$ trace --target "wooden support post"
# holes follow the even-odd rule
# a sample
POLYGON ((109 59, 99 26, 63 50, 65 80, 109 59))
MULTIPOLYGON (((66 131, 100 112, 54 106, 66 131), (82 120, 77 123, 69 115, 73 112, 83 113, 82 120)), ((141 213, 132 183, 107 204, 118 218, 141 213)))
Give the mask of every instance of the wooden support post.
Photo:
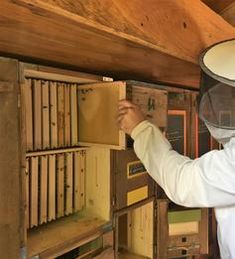
POLYGON ((157 250, 157 258, 165 259, 167 258, 168 238, 168 214, 167 215, 168 209, 168 200, 158 200, 157 203, 157 245, 158 243, 157 250))

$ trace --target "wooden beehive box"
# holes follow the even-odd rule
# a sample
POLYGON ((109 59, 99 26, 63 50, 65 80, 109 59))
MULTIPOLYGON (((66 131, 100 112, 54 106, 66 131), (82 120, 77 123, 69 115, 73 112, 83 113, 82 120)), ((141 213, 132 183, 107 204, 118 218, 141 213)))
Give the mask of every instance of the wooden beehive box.
MULTIPOLYGON (((167 97, 165 91, 153 90, 147 91, 127 82, 114 82, 110 79, 76 72, 41 66, 21 63, 15 60, 1 59, 1 79, 5 81, 1 88, 5 93, 11 92, 16 100, 13 104, 6 101, 5 109, 6 114, 10 108, 19 111, 13 115, 16 116, 18 138, 13 145, 21 161, 16 161, 17 170, 21 170, 21 190, 14 196, 15 200, 20 197, 18 207, 22 206, 22 212, 18 224, 22 231, 14 237, 18 243, 21 239, 22 254, 26 254, 27 245, 27 257, 38 256, 42 258, 59 256, 83 243, 83 239, 88 239, 101 234, 112 228, 112 216, 113 180, 111 175, 113 162, 113 149, 121 150, 127 147, 126 135, 118 129, 115 120, 118 100, 130 97, 142 106, 146 115, 154 120, 156 115, 155 107, 166 113, 167 97), (162 100, 156 105, 156 99, 162 100)), ((162 128, 166 127, 166 116, 157 118, 162 128)), ((154 184, 147 179, 146 185, 151 191, 154 184)), ((128 206, 143 199, 143 198, 130 202, 121 206, 128 206)), ((148 198, 154 194, 152 190, 144 199, 148 198)))
MULTIPOLYGON (((26 200, 25 201, 25 226, 28 230, 26 235, 28 256, 39 256, 43 258, 60 255, 76 246, 85 238, 105 232, 106 228, 110 229, 112 224, 111 211, 111 200, 110 149, 104 147, 113 145, 108 138, 103 139, 93 128, 93 136, 82 127, 89 129, 91 121, 85 121, 84 113, 95 97, 102 102, 105 95, 109 94, 109 89, 104 85, 103 80, 112 81, 111 79, 52 68, 26 64, 20 64, 20 85, 22 108, 22 128, 25 133, 25 141, 21 149, 26 149, 25 158, 26 170, 23 179, 26 200), (81 143, 87 146, 91 146, 94 139, 94 147, 88 148, 80 147, 81 143), (88 87, 83 85, 88 83, 88 87)), ((98 122, 93 119, 97 110, 91 107, 87 112, 87 117, 99 126, 101 117, 98 118, 98 122)), ((111 90, 123 91, 123 88, 112 87, 113 82, 107 82, 111 90)), ((117 140, 115 144, 119 149, 119 130, 115 129, 117 133, 117 140)), ((99 111, 103 111, 101 106, 99 111)))
POLYGON ((45 258, 58 256, 74 248, 86 240, 103 233, 112 228, 111 220, 111 200, 110 149, 97 146, 89 149, 79 146, 79 126, 76 120, 80 112, 79 97, 82 92, 78 87, 86 83, 102 82, 103 78, 96 76, 32 65, 21 64, 15 60, 1 58, 0 63, 1 96, 3 107, 1 117, 1 132, 7 142, 2 145, 8 147, 1 155, 1 168, 10 168, 2 171, 6 188, 5 192, 15 211, 2 207, 0 212, 7 217, 2 221, 12 225, 12 230, 3 228, 1 232, 11 239, 10 247, 6 246, 1 249, 3 257, 5 252, 8 256, 10 251, 18 248, 22 256, 39 256, 45 258), (12 166, 6 166, 6 162, 12 166))
MULTIPOLYGON (((114 210, 119 210, 137 203, 143 200, 155 196, 155 187, 156 185, 154 181, 149 175, 141 162, 135 154, 131 145, 128 149, 120 151, 113 151, 113 165, 114 187, 114 210)), ((167 126, 167 92, 164 88, 157 85, 134 81, 125 81, 130 92, 129 97, 135 104, 139 105, 146 118, 152 123, 157 126, 163 131, 165 131, 167 126)), ((131 144, 131 141, 127 142, 131 144)))
POLYGON ((113 165, 114 187, 114 210, 119 210, 132 205, 139 202, 143 200, 154 196, 155 184, 154 180, 149 176, 145 168, 132 149, 122 151, 113 151, 113 165))
POLYGON ((170 201, 163 199, 157 201, 157 245, 158 243, 157 252, 157 258, 174 258, 208 254, 208 228, 209 224, 208 219, 208 209, 184 209, 181 207, 177 207, 174 205, 175 208, 168 208, 169 202, 170 201))
POLYGON ((115 214, 115 258, 122 259, 130 258, 137 259, 150 259, 155 258, 155 250, 156 246, 154 237, 155 221, 155 208, 153 199, 150 199, 144 202, 143 202, 137 206, 133 206, 126 209, 122 210, 115 214))

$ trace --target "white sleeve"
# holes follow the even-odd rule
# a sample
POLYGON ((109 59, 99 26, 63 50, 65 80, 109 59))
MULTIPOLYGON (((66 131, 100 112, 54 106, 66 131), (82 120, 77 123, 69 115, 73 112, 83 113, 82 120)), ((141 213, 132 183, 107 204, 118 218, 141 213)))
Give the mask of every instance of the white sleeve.
POLYGON ((157 127, 147 121, 143 121, 134 129, 131 136, 134 140, 134 148, 137 155, 144 165, 151 176, 164 190, 169 198, 176 203, 184 206, 193 207, 218 207, 222 206, 235 205, 235 160, 233 163, 231 160, 230 154, 224 150, 218 151, 212 151, 197 159, 193 160, 174 151, 168 141, 157 127))

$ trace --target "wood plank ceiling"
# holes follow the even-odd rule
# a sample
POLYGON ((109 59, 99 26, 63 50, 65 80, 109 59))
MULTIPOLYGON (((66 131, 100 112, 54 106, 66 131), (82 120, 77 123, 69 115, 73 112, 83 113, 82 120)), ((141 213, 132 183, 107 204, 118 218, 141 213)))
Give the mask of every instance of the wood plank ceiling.
POLYGON ((5 0, 1 2, 0 24, 1 28, 0 35, 0 53, 8 55, 19 56, 24 59, 29 58, 47 63, 54 62, 61 65, 71 66, 80 70, 105 74, 116 78, 136 79, 154 82, 164 82, 197 88, 199 80, 198 55, 206 47, 216 42, 235 37, 235 29, 217 14, 200 1, 196 0, 191 0, 189 5, 187 0, 134 0, 130 1, 122 0, 76 0, 5 0))
POLYGON ((214 11, 219 14, 228 7, 235 2, 234 0, 221 0, 223 1, 219 0, 202 0, 203 4, 204 3, 214 11))
POLYGON ((235 26, 235 1, 233 0, 222 0, 224 1, 218 0, 201 0, 213 10, 217 13, 221 15, 227 22, 234 26, 235 26))

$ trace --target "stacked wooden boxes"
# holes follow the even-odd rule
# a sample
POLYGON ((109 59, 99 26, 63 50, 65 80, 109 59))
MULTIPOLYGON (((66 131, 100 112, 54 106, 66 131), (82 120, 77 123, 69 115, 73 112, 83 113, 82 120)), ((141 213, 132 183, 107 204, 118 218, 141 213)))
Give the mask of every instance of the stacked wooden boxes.
MULTIPOLYGON (((155 232, 156 220, 155 203, 156 185, 153 179, 147 174, 146 170, 134 153, 132 146, 126 150, 114 152, 114 207, 115 229, 115 254, 116 258, 136 258, 156 258, 156 248, 155 232)), ((167 124, 167 93, 165 89, 155 86, 154 88, 150 85, 145 83, 132 81, 127 81, 126 83, 132 95, 128 96, 134 103, 139 105, 147 118, 154 124, 158 126, 165 132, 167 124)))
MULTIPOLYGON (((154 226, 154 207, 155 183, 148 175, 145 169, 134 153, 131 142, 123 132, 118 129, 115 120, 118 100, 128 98, 141 106, 146 116, 159 125, 162 129, 166 128, 167 96, 166 91, 144 87, 136 82, 113 82, 108 78, 101 77, 28 64, 20 64, 20 68, 23 126, 25 132, 26 154, 26 168, 23 182, 26 196, 25 207, 25 224, 28 229, 26 238, 29 257, 38 256, 44 258, 52 256, 59 256, 73 249, 77 246, 82 246, 84 242, 91 242, 107 231, 112 229, 112 216, 118 220, 124 209, 135 218, 132 233, 144 220, 146 215, 151 214, 149 227, 153 232, 154 226)), ((117 226, 115 232, 115 246, 119 247, 117 236, 121 234, 117 226)), ((154 235, 152 234, 147 247, 152 247, 154 235)), ((154 256, 152 250, 145 249, 146 254, 152 254, 150 258, 154 256)), ((121 256, 119 249, 115 249, 115 257, 121 256)), ((136 251, 128 247, 127 252, 135 253, 136 251)), ((137 247, 137 240, 132 242, 132 246, 137 247)))
MULTIPOLYGON (((192 256, 203 254, 207 255, 208 253, 209 209, 193 209, 181 207, 169 201, 164 193, 160 192, 157 203, 158 225, 157 230, 158 258, 172 258, 192 256), (195 218, 195 214, 199 216, 195 218)), ((204 153, 210 150, 210 145, 208 146, 201 141, 202 136, 205 137, 209 137, 208 144, 210 143, 210 137, 206 129, 201 127, 199 132, 199 122, 196 110, 196 92, 172 87, 168 87, 168 120, 167 137, 173 148, 175 150, 181 154, 193 158, 200 154, 204 153)))
MULTIPOLYGON (((82 125, 90 127, 90 122, 83 122, 87 103, 86 96, 91 90, 83 85, 113 80, 107 78, 46 67, 24 64, 20 64, 20 70, 22 113, 22 127, 25 135, 26 161, 26 173, 23 180, 25 193, 25 226, 28 230, 26 239, 28 256, 39 256, 43 258, 60 256, 70 250, 98 238, 108 230, 112 230, 110 185, 111 187, 110 164, 110 150, 100 146, 85 149, 84 145, 91 146, 93 138, 90 142, 90 131, 83 131, 82 125)), ((105 145, 110 143, 103 142, 102 135, 98 135, 98 139, 94 138, 95 146, 97 140, 105 145)), ((87 117, 95 112, 92 108, 88 112, 87 117)), ((105 86, 102 90, 106 91, 105 86)))
MULTIPOLYGON (((164 258, 177 256, 181 248, 177 246, 177 253, 170 254, 172 238, 167 231, 169 224, 167 220, 168 202, 155 199, 162 198, 155 183, 134 153, 132 142, 117 126, 115 121, 118 100, 127 98, 140 105, 147 118, 159 127, 168 137, 174 148, 185 155, 191 155, 193 150, 190 135, 192 123, 192 92, 175 88, 132 81, 114 82, 108 78, 36 65, 23 64, 15 60, 1 59, 1 79, 4 83, 0 90, 12 93, 17 101, 12 103, 5 99, 5 114, 10 108, 18 109, 18 113, 13 113, 16 117, 18 138, 13 145, 17 152, 16 156, 21 157, 21 162, 16 160, 18 168, 21 172, 19 188, 21 213, 19 226, 21 230, 15 237, 21 242, 22 252, 29 257, 52 258, 63 256, 71 252, 80 256, 86 255, 93 256, 105 247, 113 249, 113 257, 118 258, 164 258), (106 242, 105 235, 114 236, 106 242), (161 255, 164 244, 168 244, 161 255), (167 111, 168 113, 168 131, 167 128, 167 111)), ((201 211, 200 225, 204 224, 205 212, 201 211)), ((179 239, 186 238, 184 234, 178 235, 179 239)), ((197 254, 194 250, 186 255, 197 254)), ((187 237, 189 247, 191 239, 187 237)))

